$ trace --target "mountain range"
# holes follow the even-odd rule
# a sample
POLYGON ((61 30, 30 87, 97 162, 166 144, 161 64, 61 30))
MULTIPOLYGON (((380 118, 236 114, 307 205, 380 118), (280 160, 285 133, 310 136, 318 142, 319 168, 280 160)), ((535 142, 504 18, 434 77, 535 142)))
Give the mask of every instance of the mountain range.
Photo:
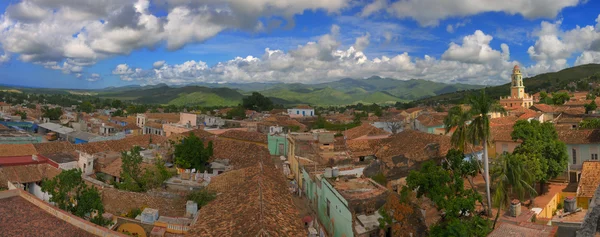
POLYGON ((337 81, 318 84, 253 83, 243 84, 236 83, 228 84, 216 84, 204 83, 182 86, 170 86, 163 84, 144 86, 111 87, 96 91, 100 97, 127 100, 143 103, 185 105, 218 106, 233 106, 241 103, 242 98, 253 91, 257 91, 270 98, 277 104, 289 105, 302 104, 320 105, 324 106, 331 105, 343 105, 359 103, 369 103, 390 104, 409 101, 456 91, 481 88, 483 86, 460 84, 448 84, 416 79, 406 81, 389 78, 374 77, 366 79, 354 79, 348 78, 337 81))

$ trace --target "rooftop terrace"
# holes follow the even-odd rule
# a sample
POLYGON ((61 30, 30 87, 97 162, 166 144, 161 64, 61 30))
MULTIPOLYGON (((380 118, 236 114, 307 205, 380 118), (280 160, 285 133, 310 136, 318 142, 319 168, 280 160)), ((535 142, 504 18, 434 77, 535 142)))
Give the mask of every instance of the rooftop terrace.
POLYGON ((369 199, 383 194, 386 190, 384 187, 376 183, 372 180, 368 178, 356 178, 356 176, 337 176, 339 177, 329 179, 330 182, 335 189, 345 198, 350 200, 369 199))

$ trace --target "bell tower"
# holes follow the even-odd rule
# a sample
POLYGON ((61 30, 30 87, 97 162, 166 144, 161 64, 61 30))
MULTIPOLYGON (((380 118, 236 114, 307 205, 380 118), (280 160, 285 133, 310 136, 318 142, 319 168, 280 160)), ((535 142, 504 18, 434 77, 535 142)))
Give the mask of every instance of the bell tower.
POLYGON ((524 98, 525 93, 523 84, 522 75, 520 71, 519 65, 515 65, 513 69, 512 75, 511 77, 512 81, 511 86, 511 97, 513 98, 517 98, 521 99, 524 98))

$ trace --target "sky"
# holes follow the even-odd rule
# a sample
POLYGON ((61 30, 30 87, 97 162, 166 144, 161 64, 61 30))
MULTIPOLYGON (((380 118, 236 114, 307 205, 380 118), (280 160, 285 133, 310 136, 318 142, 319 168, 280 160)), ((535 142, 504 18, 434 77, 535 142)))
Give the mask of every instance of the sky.
POLYGON ((242 83, 259 82, 318 83, 348 78, 388 77, 400 80, 421 79, 439 82, 495 85, 509 82, 512 67, 519 64, 526 77, 583 64, 600 63, 600 1, 593 0, 329 0, 1 0, 0 8, 0 84, 60 88, 102 88, 112 86, 159 84, 181 85, 195 83, 242 83))

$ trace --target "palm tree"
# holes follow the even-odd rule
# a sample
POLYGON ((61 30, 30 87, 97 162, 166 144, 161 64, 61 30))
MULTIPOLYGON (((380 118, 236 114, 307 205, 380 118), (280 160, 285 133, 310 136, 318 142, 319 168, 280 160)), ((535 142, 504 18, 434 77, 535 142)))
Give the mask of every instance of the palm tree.
POLYGON ((488 207, 488 215, 491 215, 491 204, 490 181, 489 170, 488 147, 490 140, 490 119, 487 115, 491 112, 501 112, 505 110, 495 101, 486 95, 485 90, 482 89, 480 95, 468 97, 468 103, 471 107, 471 114, 474 116, 471 122, 468 126, 467 133, 469 137, 468 140, 474 144, 481 144, 483 147, 483 157, 484 169, 486 184, 486 191, 488 207))
POLYGON ((452 145, 462 151, 465 151, 466 145, 468 141, 468 122, 472 119, 472 115, 470 110, 465 110, 460 106, 454 106, 449 110, 448 115, 444 118, 445 132, 447 134, 455 127, 457 127, 451 137, 451 141, 452 145))
POLYGON ((520 154, 508 154, 504 153, 495 164, 492 170, 492 179, 496 185, 494 196, 493 200, 498 209, 494 223, 494 228, 502 208, 509 205, 510 201, 510 195, 518 195, 520 201, 523 199, 526 193, 532 196, 536 195, 536 191, 530 184, 534 182, 534 177, 526 169, 522 161, 527 158, 520 154))

